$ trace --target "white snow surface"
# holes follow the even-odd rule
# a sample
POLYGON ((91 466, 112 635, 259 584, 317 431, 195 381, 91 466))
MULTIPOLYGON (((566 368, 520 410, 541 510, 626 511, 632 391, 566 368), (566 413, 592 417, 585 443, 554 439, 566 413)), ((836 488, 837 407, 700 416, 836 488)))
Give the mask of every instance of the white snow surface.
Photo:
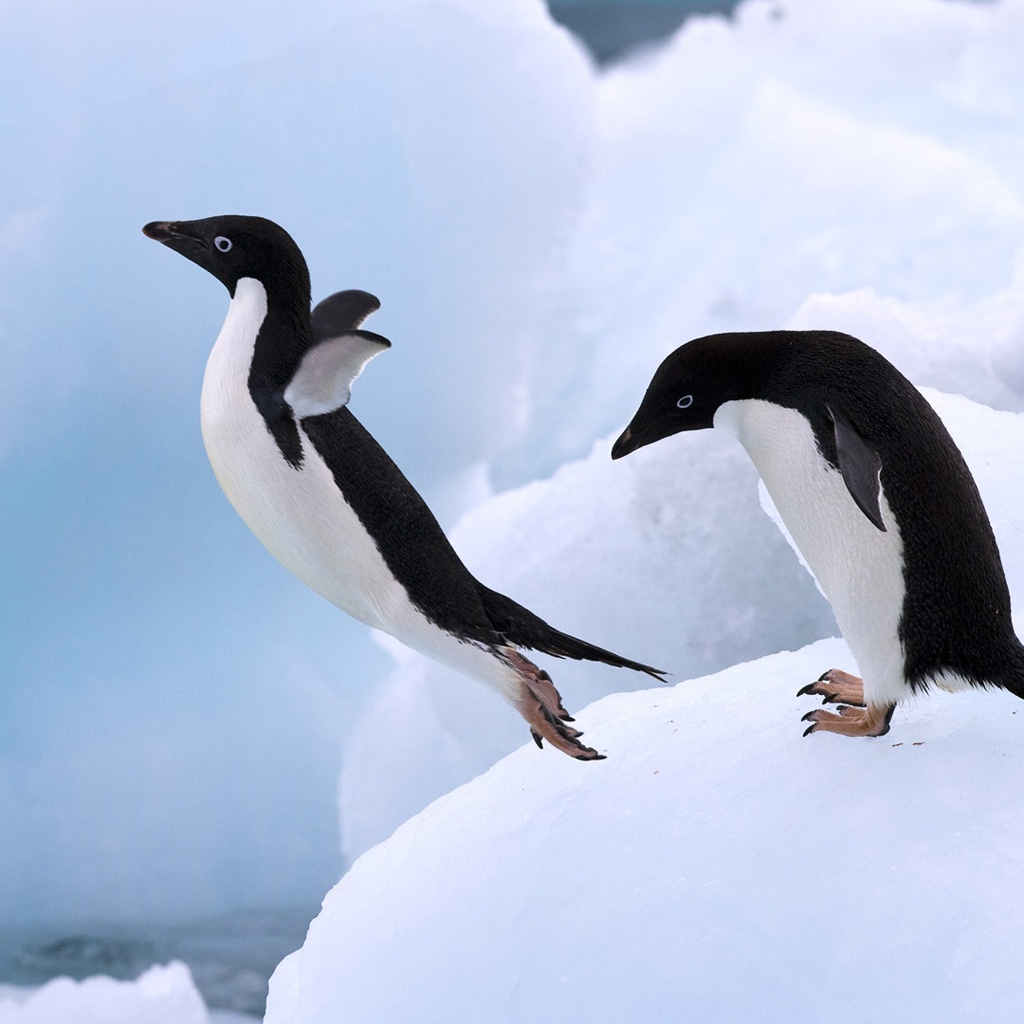
MULTIPOLYGON (((803 733, 800 716, 819 702, 795 692, 830 667, 857 667, 841 639, 828 639, 676 685, 611 695, 581 710, 576 720, 607 761, 585 764, 525 745, 478 778, 441 798, 361 857, 328 897, 302 949, 283 961, 271 981, 266 1024, 373 1024, 412 1019, 429 1024, 556 1022, 570 1014, 592 1022, 684 1020, 859 1023, 877 1020, 1017 1022, 1024 995, 1019 959, 1024 943, 1024 792, 1024 703, 1002 691, 930 695, 898 708, 890 734, 874 741, 803 733)), ((1024 510, 1019 499, 1024 449, 1024 417, 926 390, 963 451, 989 510, 1013 594, 1024 592, 1024 510)), ((631 567, 623 564, 609 583, 627 585, 631 567)))

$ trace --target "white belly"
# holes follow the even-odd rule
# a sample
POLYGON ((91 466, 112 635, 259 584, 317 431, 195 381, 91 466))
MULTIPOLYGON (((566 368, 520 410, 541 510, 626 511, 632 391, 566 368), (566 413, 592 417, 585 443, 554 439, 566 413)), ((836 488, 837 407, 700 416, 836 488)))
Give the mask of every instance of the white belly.
POLYGON ((245 523, 272 554, 308 586, 359 621, 383 630, 428 656, 495 687, 507 695, 518 692, 519 682, 514 673, 478 644, 461 642, 432 624, 411 602, 405 589, 395 579, 368 532, 340 492, 328 467, 299 425, 304 460, 298 470, 286 462, 249 393, 247 384, 255 337, 267 310, 264 287, 252 278, 239 281, 224 324, 208 359, 201 397, 201 427, 206 450, 218 482, 245 523))
POLYGON ((902 539, 883 491, 879 501, 886 532, 878 531, 856 505, 839 471, 829 466, 820 455, 808 420, 799 412, 757 399, 725 403, 715 416, 714 425, 733 432, 749 454, 794 541, 832 607, 836 620, 859 666, 869 704, 889 704, 905 698, 904 655, 898 632, 905 592, 902 570, 902 539))

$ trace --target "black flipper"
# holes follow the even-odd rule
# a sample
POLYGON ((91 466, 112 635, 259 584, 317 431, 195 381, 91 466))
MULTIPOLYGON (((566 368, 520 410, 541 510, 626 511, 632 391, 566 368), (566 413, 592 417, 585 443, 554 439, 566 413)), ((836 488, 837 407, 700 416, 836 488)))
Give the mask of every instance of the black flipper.
POLYGON ((311 328, 314 343, 318 343, 359 327, 368 316, 380 308, 380 301, 372 294, 359 290, 351 289, 337 292, 327 297, 317 304, 311 312, 311 328))
POLYGON ((873 525, 881 531, 887 532, 882 518, 880 504, 881 485, 880 481, 881 459, 839 410, 827 404, 826 408, 833 423, 836 449, 839 467, 848 490, 857 505, 873 525))
POLYGON ((511 644, 542 652, 558 658, 593 661, 646 673, 660 681, 664 681, 665 672, 625 658, 554 629, 538 616, 506 596, 479 584, 480 595, 487 613, 497 633, 511 644))

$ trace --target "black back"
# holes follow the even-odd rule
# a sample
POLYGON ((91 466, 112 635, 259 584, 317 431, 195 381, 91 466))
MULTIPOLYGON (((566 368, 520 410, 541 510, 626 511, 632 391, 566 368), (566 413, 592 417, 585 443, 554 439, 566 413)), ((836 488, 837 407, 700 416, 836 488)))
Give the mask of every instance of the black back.
POLYGON ((407 591, 411 601, 438 626, 460 636, 490 644, 501 641, 485 613, 477 583, 457 555, 428 506, 391 459, 346 406, 332 412, 302 420, 303 429, 332 474, 338 488, 374 540, 389 569, 407 591))
POLYGON ((489 646, 511 644, 539 650, 556 657, 593 660, 646 673, 660 679, 664 673, 561 632, 513 600, 480 584, 460 559, 428 506, 393 461, 345 406, 328 414, 305 418, 301 426, 330 470, 339 490, 367 530, 394 577, 403 585, 412 603, 433 623, 459 638, 489 646))

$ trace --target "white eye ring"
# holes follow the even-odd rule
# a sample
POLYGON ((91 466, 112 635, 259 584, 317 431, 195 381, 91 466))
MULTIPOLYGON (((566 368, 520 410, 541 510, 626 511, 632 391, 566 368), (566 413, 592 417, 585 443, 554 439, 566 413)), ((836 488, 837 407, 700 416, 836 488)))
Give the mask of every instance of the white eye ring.
POLYGON ((230 239, 224 236, 217 236, 214 240, 214 245, 220 252, 225 253, 231 250, 233 244, 230 239))
POLYGON ((676 404, 678 409, 685 409, 691 406, 693 402, 693 395, 687 395, 678 399, 676 404))

